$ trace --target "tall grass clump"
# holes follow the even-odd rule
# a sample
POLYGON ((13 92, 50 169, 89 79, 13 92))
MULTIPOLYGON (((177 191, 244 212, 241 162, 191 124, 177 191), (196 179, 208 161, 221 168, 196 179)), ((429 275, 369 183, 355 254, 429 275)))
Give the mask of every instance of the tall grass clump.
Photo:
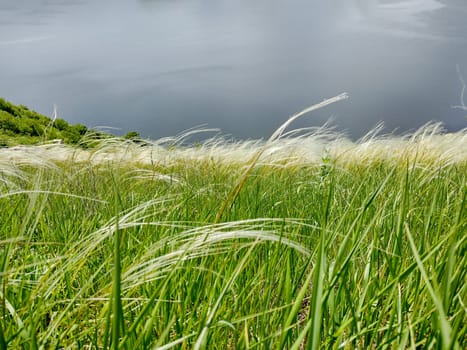
POLYGON ((142 143, 108 139, 91 149, 52 145, 0 149, 0 349, 82 348, 87 349, 367 349, 417 348, 458 349, 467 348, 467 130, 447 135, 437 124, 428 125, 413 134, 402 137, 369 135, 355 143, 325 128, 286 132, 287 122, 267 141, 228 142, 218 137, 192 147, 184 146, 183 137, 142 143))

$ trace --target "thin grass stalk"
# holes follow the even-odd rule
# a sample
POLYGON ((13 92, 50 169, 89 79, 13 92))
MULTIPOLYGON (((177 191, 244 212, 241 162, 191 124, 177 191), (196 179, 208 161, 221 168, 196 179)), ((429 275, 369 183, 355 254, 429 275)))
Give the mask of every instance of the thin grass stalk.
POLYGON ((118 226, 118 216, 116 216, 116 226, 114 240, 114 270, 112 294, 112 313, 113 317, 112 330, 112 347, 114 350, 118 350, 118 346, 120 337, 120 329, 124 321, 123 314, 123 310, 121 300, 121 266, 120 243, 120 230, 118 226))
MULTIPOLYGON (((279 345, 278 349, 283 349, 286 345, 286 343, 290 335, 290 327, 300 311, 302 307, 302 303, 310 286, 310 284, 314 276, 313 272, 314 266, 308 273, 306 278, 305 278, 304 282, 299 291, 292 307, 290 311, 287 316, 286 322, 282 325, 282 334, 279 345)), ((311 256, 304 270, 304 273, 308 267, 313 266, 311 256)))
POLYGON ((237 265, 235 269, 219 295, 207 318, 204 326, 193 348, 196 350, 204 349, 206 346, 208 332, 215 315, 216 314, 221 302, 228 290, 236 279, 240 273, 243 269, 252 252, 256 246, 256 244, 252 244, 242 259, 237 265))
POLYGON ((421 258, 419 254, 409 227, 407 223, 405 225, 405 231, 410 244, 411 249, 416 262, 429 293, 438 313, 438 319, 441 335, 442 342, 441 346, 443 350, 455 349, 459 349, 459 344, 451 337, 452 331, 451 327, 447 319, 445 311, 443 306, 443 302, 434 289, 426 271, 421 258))
POLYGON ((7 342, 6 342, 3 330, 2 324, 0 322, 0 350, 7 350, 7 342))
POLYGON ((196 335, 196 333, 194 332, 190 334, 182 337, 164 345, 160 346, 156 346, 151 349, 155 350, 168 350, 184 342, 188 339, 196 335))
POLYGON ((112 176, 114 183, 116 196, 115 201, 116 201, 115 210, 116 208, 115 223, 114 248, 114 270, 112 288, 112 312, 113 316, 112 331, 112 343, 111 345, 114 350, 119 350, 120 332, 120 329, 123 337, 125 334, 125 330, 124 317, 121 296, 121 247, 120 249, 121 241, 121 231, 119 225, 120 220, 119 213, 119 209, 122 205, 122 200, 114 176, 112 176))
MULTIPOLYGON (((146 324, 142 333, 144 334, 148 333, 153 321, 155 312, 158 311, 160 305, 162 301, 159 299, 154 306, 153 304, 156 300, 158 295, 163 295, 165 292, 177 267, 182 261, 182 257, 180 257, 166 278, 164 283, 160 290, 156 288, 150 298, 146 303, 146 304, 139 313, 125 336, 124 337, 121 342, 121 345, 126 346, 130 338, 133 334, 137 338, 136 330, 139 325, 143 320, 144 316, 148 313, 152 306, 153 311, 150 318, 146 324)), ((138 347, 143 340, 142 335, 137 340, 135 344, 131 344, 135 347, 138 347)), ((156 346, 163 346, 159 343, 163 340, 161 337, 157 342, 156 346)))
POLYGON ((310 306, 310 312, 311 316, 309 321, 312 324, 310 337, 308 341, 307 350, 318 350, 321 338, 321 333, 323 298, 326 264, 324 231, 322 233, 318 250, 318 254, 314 268, 313 289, 310 306))

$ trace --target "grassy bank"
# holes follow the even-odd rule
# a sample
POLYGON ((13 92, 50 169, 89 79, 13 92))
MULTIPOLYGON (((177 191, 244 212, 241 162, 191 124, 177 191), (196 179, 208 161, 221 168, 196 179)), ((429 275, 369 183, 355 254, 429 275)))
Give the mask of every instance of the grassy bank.
POLYGON ((435 125, 404 138, 365 138, 356 144, 321 130, 312 130, 306 136, 278 138, 267 142, 227 143, 218 139, 184 149, 181 139, 162 140, 151 145, 109 140, 90 151, 61 145, 0 149, 0 349, 8 348, 179 349, 287 348, 294 349, 414 348, 458 349, 467 347, 467 284, 467 133, 441 134, 435 125))
MULTIPOLYGON (((57 113, 55 110, 51 118, 29 109, 27 106, 14 104, 0 97, 0 148, 12 147, 19 145, 32 145, 56 143, 64 144, 77 145, 84 147, 92 147, 94 143, 89 138, 100 140, 112 137, 110 134, 100 131, 93 130, 81 124, 72 125, 65 120, 57 117, 57 113)), ((139 135, 133 131, 128 133, 125 137, 130 139, 139 135)))

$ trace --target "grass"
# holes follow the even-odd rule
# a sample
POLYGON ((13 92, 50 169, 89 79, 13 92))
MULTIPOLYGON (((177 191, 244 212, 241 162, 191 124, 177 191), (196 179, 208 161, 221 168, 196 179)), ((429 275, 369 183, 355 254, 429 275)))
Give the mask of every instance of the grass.
POLYGON ((407 137, 377 137, 372 133, 355 144, 325 129, 302 130, 301 134, 285 133, 285 127, 271 140, 230 143, 218 138, 193 147, 183 147, 181 140, 168 139, 142 146, 131 142, 107 140, 94 149, 79 149, 64 145, 50 145, 1 149, 0 157, 0 348, 50 349, 54 348, 113 349, 262 349, 279 348, 302 349, 407 348, 458 349, 467 348, 467 181, 467 131, 444 135, 437 125, 430 125, 407 137))

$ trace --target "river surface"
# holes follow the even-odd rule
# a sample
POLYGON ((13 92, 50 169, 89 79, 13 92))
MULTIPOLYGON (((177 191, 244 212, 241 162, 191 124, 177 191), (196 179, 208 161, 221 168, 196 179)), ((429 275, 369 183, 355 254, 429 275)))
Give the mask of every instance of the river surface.
POLYGON ((332 117, 332 125, 354 138, 360 137, 382 120, 388 132, 413 130, 432 120, 443 122, 448 131, 454 131, 467 127, 467 113, 452 107, 460 104, 461 85, 456 66, 467 76, 467 0, 407 0, 403 1, 337 0, 0 0, 0 96, 50 116, 56 104, 59 116, 73 123, 117 128, 114 132, 120 135, 134 129, 145 137, 157 138, 174 135, 184 130, 202 125, 219 129, 235 138, 265 138, 290 115, 310 105, 343 92, 349 93, 350 99, 314 113, 296 123, 295 127, 320 126, 332 117))

